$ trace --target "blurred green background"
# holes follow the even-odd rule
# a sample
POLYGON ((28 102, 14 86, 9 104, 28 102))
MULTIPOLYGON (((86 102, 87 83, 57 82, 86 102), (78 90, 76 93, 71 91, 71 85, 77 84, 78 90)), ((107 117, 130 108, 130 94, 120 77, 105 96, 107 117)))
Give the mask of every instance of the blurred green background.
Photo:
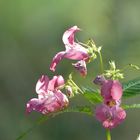
MULTIPOLYGON (((59 51, 64 50, 64 46, 61 39, 64 31, 70 27, 76 25, 82 28, 82 32, 76 34, 76 37, 81 41, 85 41, 89 38, 93 38, 98 46, 103 45, 103 52, 104 62, 106 63, 105 68, 108 66, 107 62, 112 59, 116 61, 117 66, 120 68, 130 63, 140 65, 140 0, 59 0, 0 0, 0 140, 14 140, 23 132, 33 125, 36 119, 41 116, 39 113, 35 112, 28 116, 25 113, 25 108, 27 101, 31 98, 36 97, 35 88, 36 81, 37 81, 41 74, 46 74, 52 77, 53 73, 49 71, 49 67, 52 57, 59 51)), ((83 114, 70 113, 66 113, 49 120, 44 124, 35 129, 24 138, 24 140, 86 140, 105 140, 105 132, 100 123, 95 120, 95 118, 89 117, 83 114)), ((112 131, 112 140, 135 140, 140 132, 140 125, 139 121, 140 115, 140 110, 129 110, 125 122, 112 131)), ((93 87, 92 80, 97 73, 98 67, 96 59, 96 61, 88 65, 88 76, 84 79, 80 77, 78 73, 74 72, 74 80, 78 82, 79 85, 84 85, 93 87)), ((56 74, 62 74, 66 79, 68 75, 73 69, 69 60, 64 60, 58 65, 56 74)), ((127 70, 125 82, 139 76, 140 72, 137 71, 127 70)), ((86 104, 85 100, 81 97, 77 97, 72 100, 72 104, 86 104)), ((138 96, 123 102, 131 103, 140 102, 140 96, 138 96)))

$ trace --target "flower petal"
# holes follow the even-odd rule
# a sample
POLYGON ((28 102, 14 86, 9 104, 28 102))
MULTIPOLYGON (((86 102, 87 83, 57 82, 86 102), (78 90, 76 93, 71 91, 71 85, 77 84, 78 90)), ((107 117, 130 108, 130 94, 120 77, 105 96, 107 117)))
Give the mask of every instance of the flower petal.
POLYGON ((106 119, 106 111, 107 113, 109 108, 104 104, 102 104, 96 107, 95 115, 97 120, 101 122, 105 121, 106 119))
POLYGON ((36 91, 38 94, 46 92, 48 87, 49 80, 48 76, 44 75, 40 76, 42 77, 37 81, 36 87, 36 91))
POLYGON ((57 75, 57 80, 55 84, 55 88, 57 88, 64 85, 65 82, 63 77, 60 75, 58 77, 57 75))
POLYGON ((57 76, 53 76, 53 77, 49 82, 48 86, 48 90, 53 91, 54 91, 55 87, 56 79, 57 81, 57 76))
POLYGON ((119 81, 115 80, 114 79, 111 90, 111 95, 114 100, 120 100, 120 99, 122 96, 123 91, 122 90, 122 86, 119 81))
POLYGON ((45 101, 40 99, 34 98, 30 100, 26 105, 26 112, 29 113, 33 110, 39 112, 41 112, 43 108, 43 102, 45 101))
POLYGON ((54 57, 52 61, 50 66, 50 70, 54 72, 58 63, 61 61, 66 53, 65 51, 60 51, 62 52, 57 53, 54 57))
POLYGON ((110 129, 114 128, 118 125, 123 122, 126 117, 126 113, 125 110, 124 110, 120 107, 116 106, 110 107, 104 104, 101 105, 96 108, 96 116, 97 120, 98 120, 103 123, 101 124, 106 128, 110 129))
POLYGON ((29 101, 26 106, 26 112, 29 113, 34 110, 34 111, 41 112, 43 114, 47 114, 62 110, 64 108, 69 104, 68 98, 60 91, 55 91, 55 93, 51 91, 47 93, 45 98, 41 99, 34 98, 29 101))
POLYGON ((86 49, 84 48, 80 45, 76 43, 75 47, 71 48, 72 49, 68 49, 67 48, 66 53, 64 57, 69 59, 76 60, 85 60, 89 59, 89 55, 86 49))
POLYGON ((74 44, 74 34, 75 32, 81 30, 76 26, 74 26, 64 32, 62 39, 64 44, 70 46, 74 44))
POLYGON ((56 91, 55 94, 56 98, 57 96, 58 101, 61 106, 61 108, 63 108, 67 106, 68 106, 69 102, 69 101, 66 95, 64 94, 59 90, 60 91, 56 91))
POLYGON ((105 100, 112 100, 111 94, 111 90, 113 82, 112 80, 106 80, 101 87, 101 94, 105 100))
POLYGON ((64 85, 64 78, 60 75, 58 76, 53 76, 52 80, 50 80, 48 86, 48 90, 53 91, 57 88, 58 88, 63 85, 64 85))
POLYGON ((54 91, 56 92, 51 92, 47 94, 48 96, 49 97, 45 100, 44 105, 44 111, 43 109, 42 113, 45 114, 56 112, 61 110, 65 108, 69 103, 68 98, 65 96, 67 95, 65 95, 60 91, 54 91))
POLYGON ((101 88, 101 94, 103 97, 105 101, 109 101, 110 99, 110 101, 114 100, 115 101, 119 101, 121 99, 122 95, 122 85, 118 82, 120 81, 114 80, 106 80, 103 84, 101 88))

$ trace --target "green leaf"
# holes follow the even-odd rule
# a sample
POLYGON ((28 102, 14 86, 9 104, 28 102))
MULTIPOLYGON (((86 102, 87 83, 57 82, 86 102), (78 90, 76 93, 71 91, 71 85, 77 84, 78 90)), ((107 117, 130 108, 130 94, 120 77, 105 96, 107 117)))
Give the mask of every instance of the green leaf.
POLYGON ((139 79, 135 79, 128 82, 124 84, 123 85, 123 97, 131 97, 139 94, 140 96, 140 77, 139 79))
POLYGON ((34 123, 35 124, 20 135, 20 136, 15 139, 17 140, 21 140, 22 139, 29 133, 39 125, 43 123, 47 120, 48 120, 48 116, 42 116, 34 123))
POLYGON ((136 65, 132 64, 129 64, 129 66, 137 70, 140 70, 140 67, 136 65))
POLYGON ((140 108, 140 104, 133 104, 131 105, 123 105, 122 107, 125 109, 136 109, 140 108))
POLYGON ((67 112, 73 112, 84 113, 91 116, 93 114, 92 111, 91 107, 87 106, 78 106, 69 108, 66 109, 56 113, 52 113, 52 114, 48 116, 44 116, 46 115, 40 117, 34 124, 34 125, 21 134, 20 136, 15 139, 17 140, 21 140, 22 139, 29 133, 38 126, 42 124, 49 119, 49 118, 54 117, 60 114, 67 112))
POLYGON ((93 115, 92 110, 90 106, 78 106, 74 107, 68 108, 62 111, 63 112, 71 112, 84 113, 88 115, 92 115, 92 113, 93 115))
POLYGON ((87 100, 93 104, 100 103, 102 102, 102 98, 100 94, 95 90, 90 88, 82 88, 83 92, 83 96, 87 99, 89 99, 87 100))

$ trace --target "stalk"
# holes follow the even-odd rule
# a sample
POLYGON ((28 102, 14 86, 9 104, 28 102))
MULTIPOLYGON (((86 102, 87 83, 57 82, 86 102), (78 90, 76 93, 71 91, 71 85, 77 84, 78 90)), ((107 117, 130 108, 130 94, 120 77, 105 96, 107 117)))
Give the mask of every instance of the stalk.
POLYGON ((107 128, 106 133, 107 140, 111 140, 111 134, 109 128, 108 130, 107 128))
POLYGON ((102 74, 104 70, 102 55, 100 51, 99 50, 98 54, 99 52, 100 64, 100 68, 102 74))

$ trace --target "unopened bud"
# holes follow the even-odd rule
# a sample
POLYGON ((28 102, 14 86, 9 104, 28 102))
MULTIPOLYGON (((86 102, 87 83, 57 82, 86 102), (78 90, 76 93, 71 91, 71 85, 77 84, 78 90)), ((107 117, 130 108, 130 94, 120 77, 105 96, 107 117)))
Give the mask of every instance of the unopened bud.
POLYGON ((93 81, 94 84, 101 85, 106 81, 105 77, 102 75, 98 75, 93 81))
POLYGON ((66 92, 67 96, 71 98, 72 97, 74 96, 73 91, 71 86, 66 86, 65 89, 66 87, 66 92))
POLYGON ((72 64, 76 70, 78 70, 82 76, 86 76, 87 75, 87 71, 86 64, 84 60, 79 60, 81 61, 76 62, 78 63, 72 64))

